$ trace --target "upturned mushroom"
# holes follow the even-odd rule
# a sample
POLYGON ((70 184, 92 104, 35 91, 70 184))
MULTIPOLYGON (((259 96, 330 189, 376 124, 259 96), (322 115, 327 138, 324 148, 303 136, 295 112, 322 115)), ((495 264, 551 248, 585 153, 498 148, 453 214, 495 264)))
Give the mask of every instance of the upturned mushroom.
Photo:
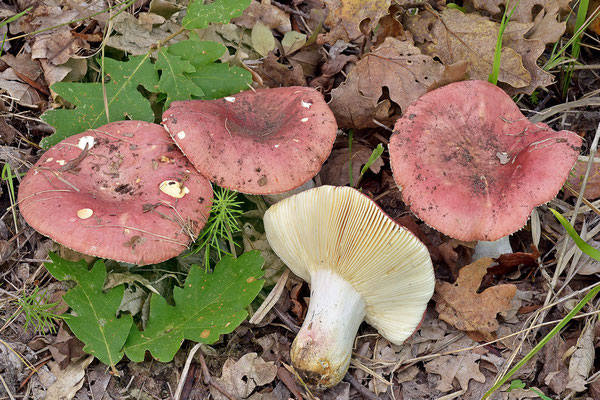
POLYGON ((568 177, 569 172, 577 159, 582 139, 571 131, 554 131, 545 124, 529 122, 509 96, 501 89, 485 81, 463 81, 445 86, 427 93, 410 105, 396 124, 389 146, 391 168, 396 182, 401 188, 404 201, 417 216, 433 228, 456 239, 467 241, 495 241, 506 238, 496 244, 506 243, 509 235, 524 226, 534 207, 545 203, 554 198, 568 177))
POLYGON ((37 231, 59 243, 80 253, 141 265, 160 262, 180 254, 198 234, 207 220, 212 200, 212 189, 208 180, 198 173, 177 148, 161 125, 138 121, 124 121, 109 124, 68 138, 49 149, 28 172, 20 185, 18 196, 21 214, 28 224, 37 231))
POLYGON ((220 186, 248 194, 268 195, 288 192, 306 183, 318 173, 331 151, 336 135, 337 125, 333 114, 319 92, 308 87, 283 87, 283 88, 251 90, 217 100, 206 101, 196 100, 173 102, 170 108, 164 112, 162 122, 175 142, 198 171, 220 186))
POLYGON ((349 366, 354 339, 361 323, 364 319, 392 343, 401 344, 416 330, 421 321, 434 289, 434 273, 428 250, 414 235, 391 219, 370 199, 356 190, 348 187, 321 186, 287 198, 270 207, 265 214, 264 222, 267 238, 274 251, 293 272, 311 285, 310 304, 302 327, 294 341, 291 350, 292 363, 304 381, 320 388, 332 387, 343 378, 349 366))

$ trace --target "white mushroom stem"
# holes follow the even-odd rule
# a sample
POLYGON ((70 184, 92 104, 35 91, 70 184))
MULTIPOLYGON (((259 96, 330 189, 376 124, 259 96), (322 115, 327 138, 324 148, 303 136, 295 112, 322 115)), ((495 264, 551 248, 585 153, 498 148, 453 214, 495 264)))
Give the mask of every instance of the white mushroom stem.
POLYGON ((481 258, 487 257, 494 258, 498 258, 500 255, 508 253, 513 253, 510 243, 509 238, 510 234, 495 241, 479 241, 475 247, 473 256, 472 257, 472 261, 475 261, 481 258))
POLYGON ((344 377, 349 365, 355 336, 361 323, 366 316, 365 303, 360 294, 345 280, 335 272, 325 269, 320 269, 311 273, 311 294, 309 307, 302 327, 293 343, 291 351, 291 359, 297 371, 306 383, 322 388, 334 386, 344 377))

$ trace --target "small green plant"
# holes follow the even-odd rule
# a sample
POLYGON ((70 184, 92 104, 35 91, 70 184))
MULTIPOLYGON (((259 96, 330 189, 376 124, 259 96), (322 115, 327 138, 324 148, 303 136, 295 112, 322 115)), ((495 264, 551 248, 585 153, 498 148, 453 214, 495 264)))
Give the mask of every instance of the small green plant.
POLYGON ((507 1, 501 22, 498 34, 494 55, 494 60, 492 69, 492 73, 489 75, 488 80, 491 84, 497 85, 500 69, 502 46, 504 32, 509 21, 516 9, 520 1, 521 0, 517 0, 517 1, 513 8, 509 11, 509 7, 510 1, 507 1))
MULTIPOLYGON (((509 388, 508 387, 507 392, 509 392, 515 389, 524 389, 526 388, 526 384, 520 380, 518 379, 514 379, 516 380, 511 381, 509 388)), ((541 398, 541 399, 546 400, 553 400, 540 391, 534 388, 530 388, 526 390, 528 390, 533 392, 541 398)))
MULTIPOLYGON (((600 292, 600 286, 596 286, 590 290, 578 304, 526 355, 501 379, 494 384, 485 394, 481 400, 488 398, 494 392, 504 384, 526 363, 552 339, 555 335, 559 333, 576 314, 591 300, 600 292)), ((587 244, 577 233, 568 221, 556 210, 550 209, 554 216, 563 226, 569 235, 574 241, 577 246, 586 254, 596 260, 600 261, 600 251, 587 244)))
POLYGON ((32 293, 28 295, 24 292, 17 300, 18 308, 16 312, 12 315, 7 324, 16 319, 19 315, 24 314, 25 320, 24 330, 27 331, 30 325, 37 334, 45 335, 46 331, 52 333, 56 333, 56 323, 62 319, 62 316, 51 311, 58 305, 58 302, 52 303, 48 303, 48 294, 45 292, 40 292, 40 288, 36 287, 32 293))
POLYGON ((204 251, 204 266, 207 271, 210 264, 210 256, 211 250, 215 250, 220 260, 222 257, 223 253, 230 254, 220 246, 220 241, 225 240, 229 243, 230 247, 233 251, 235 245, 233 234, 240 231, 238 219, 242 215, 243 211, 241 207, 242 202, 238 200, 238 193, 224 188, 217 187, 214 192, 214 196, 210 216, 202 232, 197 240, 191 253, 195 254, 202 250, 204 251))
POLYGON ((362 168, 360 174, 360 175, 361 180, 363 176, 374 162, 379 158, 380 158, 384 151, 384 146, 380 143, 379 143, 376 148, 372 151, 372 153, 367 161, 362 168))

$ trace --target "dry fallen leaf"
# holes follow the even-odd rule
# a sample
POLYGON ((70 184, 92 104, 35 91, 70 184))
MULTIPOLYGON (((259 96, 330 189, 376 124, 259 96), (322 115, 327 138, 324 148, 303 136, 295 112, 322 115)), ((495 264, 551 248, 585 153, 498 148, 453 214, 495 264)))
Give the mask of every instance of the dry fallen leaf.
POLYGON ((114 17, 113 28, 119 34, 108 37, 107 44, 110 46, 127 52, 133 55, 139 55, 146 54, 151 46, 170 35, 180 27, 176 24, 168 21, 161 25, 153 26, 150 31, 144 28, 133 15, 126 13, 121 13, 114 17))
POLYGON ((28 84, 25 83, 18 77, 13 68, 8 68, 0 73, 0 91, 5 90, 13 100, 22 105, 33 108, 38 108, 37 104, 41 102, 41 98, 38 92, 28 84))
POLYGON ((55 65, 61 65, 68 61, 72 56, 76 54, 82 49, 88 49, 90 44, 73 34, 68 26, 63 29, 42 35, 36 37, 31 47, 31 59, 46 59, 51 63, 55 65))
MULTIPOLYGON (((237 398, 247 398, 254 390, 258 386, 266 385, 274 380, 277 374, 277 366, 272 362, 266 362, 255 353, 247 353, 236 362, 231 359, 227 359, 222 369, 222 376, 214 380, 232 395, 237 398)), ((217 400, 227 400, 227 397, 222 394, 212 386, 210 389, 213 397, 217 400)))
POLYGON ((61 369, 65 369, 69 364, 72 359, 81 357, 86 354, 83 351, 84 344, 75 336, 64 328, 65 324, 61 324, 54 342, 48 347, 54 359, 61 369))
POLYGON ((515 3, 508 0, 473 0, 472 3, 476 9, 486 11, 497 18, 501 18, 505 8, 508 5, 511 11, 514 6, 517 7, 509 20, 524 23, 528 23, 533 22, 533 26, 527 33, 526 37, 529 39, 537 39, 542 41, 546 44, 550 43, 554 43, 560 39, 566 28, 566 21, 559 22, 561 12, 568 11, 569 7, 569 0, 521 0, 515 3))
MULTIPOLYGON (((355 128, 376 127, 373 118, 382 123, 390 123, 395 119, 394 115, 401 111, 393 109, 392 102, 397 103, 402 110, 419 97, 427 92, 430 87, 453 71, 453 67, 447 67, 436 61, 430 56, 422 54, 420 50, 408 41, 400 41, 394 38, 386 38, 383 44, 372 52, 365 55, 350 72, 346 81, 341 85, 332 91, 332 98, 330 106, 334 113, 340 127, 355 128), (389 92, 389 99, 382 98, 385 86, 389 92)), ((460 80, 463 76, 458 76, 456 80, 460 80)))
POLYGON ((595 354, 594 339, 594 324, 588 321, 585 326, 580 336, 577 341, 576 348, 570 358, 568 371, 569 375, 569 382, 566 387, 576 392, 582 392, 586 390, 586 382, 594 365, 595 354))
POLYGON ((430 373, 440 374, 441 378, 436 387, 436 389, 443 393, 453 390, 453 382, 456 377, 462 390, 468 389, 468 382, 472 379, 482 383, 485 382, 485 376, 480 372, 478 362, 481 356, 473 353, 464 353, 456 356, 450 355, 439 357, 425 364, 426 370, 430 373))
POLYGON ((69 400, 73 398, 77 392, 83 385, 87 366, 91 363, 94 358, 93 356, 86 356, 88 357, 83 357, 76 362, 72 362, 64 369, 60 369, 57 363, 51 362, 49 364, 53 375, 58 379, 47 389, 46 400, 69 400))
MULTIPOLYGON (((323 184, 338 186, 345 186, 350 184, 350 173, 349 169, 350 163, 350 156, 348 148, 342 148, 333 150, 326 163, 321 170, 321 179, 323 184)), ((359 144, 352 145, 352 167, 353 183, 359 182, 358 181, 362 167, 369 159, 372 153, 372 149, 359 144)), ((379 158, 368 168, 375 173, 378 173, 384 163, 382 159, 379 158)))
POLYGON ((253 0, 241 16, 234 19, 231 22, 236 25, 251 29, 259 22, 271 29, 274 29, 283 34, 292 30, 289 14, 272 4, 270 0, 262 0, 261 2, 253 0))
POLYGON ((516 295, 516 286, 511 284, 502 284, 488 288, 480 293, 476 293, 483 278, 492 262, 491 258, 483 258, 462 268, 459 273, 459 277, 454 284, 443 282, 437 282, 435 291, 437 299, 436 309, 439 314, 439 318, 463 331, 480 333, 486 341, 494 338, 493 334, 498 328, 498 323, 496 319, 496 314, 509 309, 511 299, 516 295))
POLYGON ((392 0, 323 0, 330 11, 324 23, 331 28, 329 32, 325 37, 325 41, 330 44, 334 43, 338 40, 349 42, 359 38, 370 31, 377 26, 379 19, 387 15, 392 0))
MULTIPOLYGON (((468 63, 467 69, 470 79, 487 80, 492 70, 495 48, 499 30, 499 24, 490 20, 486 17, 476 14, 465 14, 458 10, 452 9, 446 9, 441 13, 434 16, 427 12, 407 19, 406 24, 407 28, 415 35, 415 39, 424 43, 421 47, 426 54, 438 57, 446 65, 464 61, 468 63)), ((552 81, 552 76, 537 66, 536 61, 545 48, 543 41, 525 39, 524 36, 533 24, 510 21, 507 25, 504 35, 499 77, 499 81, 508 85, 519 93, 531 93, 536 87, 549 85, 552 81)))

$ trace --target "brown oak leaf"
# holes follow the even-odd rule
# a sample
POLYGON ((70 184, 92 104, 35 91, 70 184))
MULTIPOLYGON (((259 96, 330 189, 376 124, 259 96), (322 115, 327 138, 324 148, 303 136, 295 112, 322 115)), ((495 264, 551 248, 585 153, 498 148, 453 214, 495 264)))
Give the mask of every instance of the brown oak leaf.
MULTIPOLYGON (((236 362, 231 358, 226 360, 222 369, 222 376, 214 380, 236 398, 246 399, 252 393, 257 386, 262 386, 268 384, 274 380, 277 375, 277 366, 272 362, 266 362, 255 353, 247 353, 236 362)), ((211 386, 210 390, 214 398, 219 400, 228 398, 211 386)))
POLYGON ((566 28, 566 20, 559 23, 560 13, 569 9, 569 0, 521 0, 515 3, 508 0, 473 0, 472 2, 474 7, 479 10, 484 10, 488 12, 494 17, 501 18, 507 4, 511 9, 516 6, 515 10, 510 19, 512 21, 524 23, 528 23, 533 22, 533 25, 526 35, 527 39, 537 39, 542 41, 546 44, 550 43, 554 43, 560 39, 566 28))
MULTIPOLYGON (((479 14, 466 14, 454 9, 446 9, 442 13, 433 15, 429 12, 407 18, 406 26, 413 34, 416 40, 424 43, 420 46, 425 54, 437 57, 446 65, 462 61, 468 64, 467 69, 470 79, 487 80, 493 66, 495 49, 500 25, 479 14)), ((524 39, 533 24, 510 21, 507 25, 504 33, 499 76, 498 80, 508 85, 513 91, 508 93, 531 93, 536 87, 549 85, 552 81, 552 76, 538 67, 536 61, 545 49, 544 41, 524 39)))
POLYGON ((330 28, 330 32, 325 37, 325 41, 330 44, 334 43, 338 40, 349 42, 359 38, 370 31, 377 26, 379 19, 387 15, 392 0, 325 0, 329 13, 325 22, 330 28))
POLYGON ((463 331, 479 334, 486 340, 492 340, 499 325, 496 319, 496 314, 509 309, 511 299, 516 295, 516 286, 512 284, 503 284, 488 288, 480 293, 476 293, 482 280, 493 260, 489 258, 483 258, 462 268, 455 283, 437 282, 435 291, 437 304, 436 309, 439 314, 439 318, 463 331))
POLYGON ((479 362, 481 355, 473 353, 462 353, 458 355, 448 355, 436 358, 425 365, 427 372, 437 374, 441 376, 441 380, 437 384, 436 389, 443 393, 453 390, 453 384, 454 378, 458 380, 461 389, 467 391, 469 381, 473 379, 481 383, 485 383, 485 377, 479 369, 479 362))
POLYGON ((428 55, 422 54, 420 50, 408 41, 400 41, 394 38, 388 37, 383 44, 372 52, 365 55, 350 72, 346 81, 341 85, 332 91, 332 98, 330 106, 334 113, 340 127, 351 128, 377 127, 373 120, 375 119, 382 123, 391 123, 400 110, 395 110, 391 102, 395 102, 402 110, 426 92, 439 81, 453 81, 462 80, 464 75, 463 66, 454 66, 446 67, 428 55), (384 86, 389 93, 389 99, 384 98, 384 86))

